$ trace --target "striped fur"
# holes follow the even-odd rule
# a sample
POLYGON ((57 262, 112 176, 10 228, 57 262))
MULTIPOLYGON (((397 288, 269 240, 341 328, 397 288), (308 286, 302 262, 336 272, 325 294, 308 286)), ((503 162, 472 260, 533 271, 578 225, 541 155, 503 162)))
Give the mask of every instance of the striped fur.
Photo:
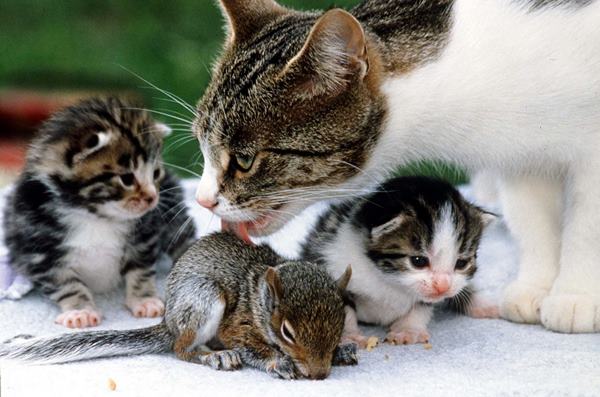
POLYGON ((147 112, 132 109, 133 105, 111 96, 105 99, 91 99, 67 108, 53 116, 42 128, 30 148, 25 169, 8 200, 4 219, 5 237, 14 269, 32 280, 37 287, 59 305, 63 311, 73 314, 59 316, 59 321, 68 326, 88 326, 97 324, 101 317, 94 304, 93 291, 100 292, 113 288, 123 278, 126 282, 128 305, 133 312, 157 297, 154 284, 155 264, 162 254, 175 255, 188 245, 194 234, 194 228, 182 208, 183 194, 176 178, 164 170, 161 161, 162 136, 147 112))

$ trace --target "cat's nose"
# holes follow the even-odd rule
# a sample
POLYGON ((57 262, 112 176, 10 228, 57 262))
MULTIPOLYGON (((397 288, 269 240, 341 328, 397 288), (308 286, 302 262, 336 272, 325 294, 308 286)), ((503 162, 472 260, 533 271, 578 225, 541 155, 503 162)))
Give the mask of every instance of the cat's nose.
POLYGON ((201 206, 210 210, 214 209, 218 204, 217 200, 213 198, 197 197, 196 196, 196 200, 201 206))

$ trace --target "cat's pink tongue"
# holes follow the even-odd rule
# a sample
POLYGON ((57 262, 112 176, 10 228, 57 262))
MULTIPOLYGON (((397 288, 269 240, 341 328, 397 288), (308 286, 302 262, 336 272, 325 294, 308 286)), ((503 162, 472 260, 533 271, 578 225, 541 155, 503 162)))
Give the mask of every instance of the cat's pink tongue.
POLYGON ((221 231, 228 231, 233 233, 239 238, 248 244, 253 245, 253 243, 250 238, 248 231, 248 226, 249 222, 228 222, 221 219, 221 231))

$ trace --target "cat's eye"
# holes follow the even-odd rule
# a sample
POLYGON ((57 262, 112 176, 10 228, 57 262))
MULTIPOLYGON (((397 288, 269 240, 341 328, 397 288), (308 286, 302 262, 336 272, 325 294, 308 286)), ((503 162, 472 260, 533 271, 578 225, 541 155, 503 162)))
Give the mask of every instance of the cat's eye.
POLYGON ((133 185, 135 179, 133 173, 128 173, 120 175, 121 182, 122 182, 124 186, 128 187, 133 185))
POLYGON ((155 171, 154 169, 153 177, 155 180, 159 178, 161 174, 160 169, 156 169, 155 171))
POLYGON ((428 266, 429 266, 429 260, 427 257, 421 256, 411 256, 410 259, 412 266, 416 268, 424 268, 428 266))
POLYGON ((243 172, 247 172, 251 169, 255 159, 255 155, 245 155, 239 154, 235 156, 235 158, 236 164, 238 169, 243 172))
POLYGON ((295 333, 290 323, 286 320, 284 320, 281 325, 281 327, 280 331, 282 336, 284 340, 290 344, 295 344, 295 333))
POLYGON ((455 265, 455 269, 459 270, 463 270, 464 269, 468 266, 469 262, 469 260, 465 259, 460 259, 458 260, 457 260, 455 265))

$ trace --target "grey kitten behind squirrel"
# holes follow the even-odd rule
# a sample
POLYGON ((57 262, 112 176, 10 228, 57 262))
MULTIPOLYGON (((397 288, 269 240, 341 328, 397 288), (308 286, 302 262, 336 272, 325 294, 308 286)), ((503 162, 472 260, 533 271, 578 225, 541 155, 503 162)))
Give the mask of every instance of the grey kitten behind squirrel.
POLYGON ((383 325, 390 329, 385 340, 394 344, 423 343, 429 340, 427 325, 433 314, 432 304, 446 300, 453 309, 474 317, 498 317, 498 307, 482 298, 473 288, 470 281, 477 269, 477 250, 484 227, 495 217, 467 202, 454 187, 443 181, 422 177, 400 177, 385 182, 367 197, 336 205, 323 215, 303 246, 302 258, 322 264, 333 277, 342 273, 347 265, 351 263, 354 275, 347 289, 350 304, 347 309, 344 339, 356 342, 361 347, 366 347, 367 339, 358 328, 358 321, 383 325))
POLYGON ((93 292, 103 292, 113 288, 124 278, 126 289, 126 305, 136 317, 154 317, 162 315, 165 304, 156 296, 155 279, 155 264, 164 253, 176 258, 191 242, 196 231, 184 211, 174 212, 173 208, 183 202, 182 190, 177 179, 163 168, 161 160, 162 140, 169 127, 155 122, 146 111, 134 109, 132 104, 116 97, 88 99, 60 111, 44 124, 29 150, 25 169, 8 199, 4 219, 5 238, 13 268, 30 279, 38 289, 60 306, 62 312, 55 321, 70 328, 96 326, 101 320, 101 315, 94 302, 93 292))
POLYGON ((218 370, 233 370, 245 365, 261 369, 276 377, 291 379, 302 377, 322 379, 329 375, 331 365, 352 365, 357 363, 355 343, 338 346, 342 334, 344 319, 343 291, 350 278, 351 272, 348 268, 336 283, 324 270, 311 263, 284 260, 267 246, 249 246, 230 233, 217 233, 199 240, 177 261, 167 280, 166 310, 163 322, 158 325, 142 329, 119 331, 98 331, 74 333, 53 337, 22 340, 15 338, 0 345, 0 357, 4 357, 53 363, 130 354, 142 354, 172 351, 182 360, 207 365, 218 370), (209 352, 202 349, 203 345, 220 345, 224 350, 209 352))

